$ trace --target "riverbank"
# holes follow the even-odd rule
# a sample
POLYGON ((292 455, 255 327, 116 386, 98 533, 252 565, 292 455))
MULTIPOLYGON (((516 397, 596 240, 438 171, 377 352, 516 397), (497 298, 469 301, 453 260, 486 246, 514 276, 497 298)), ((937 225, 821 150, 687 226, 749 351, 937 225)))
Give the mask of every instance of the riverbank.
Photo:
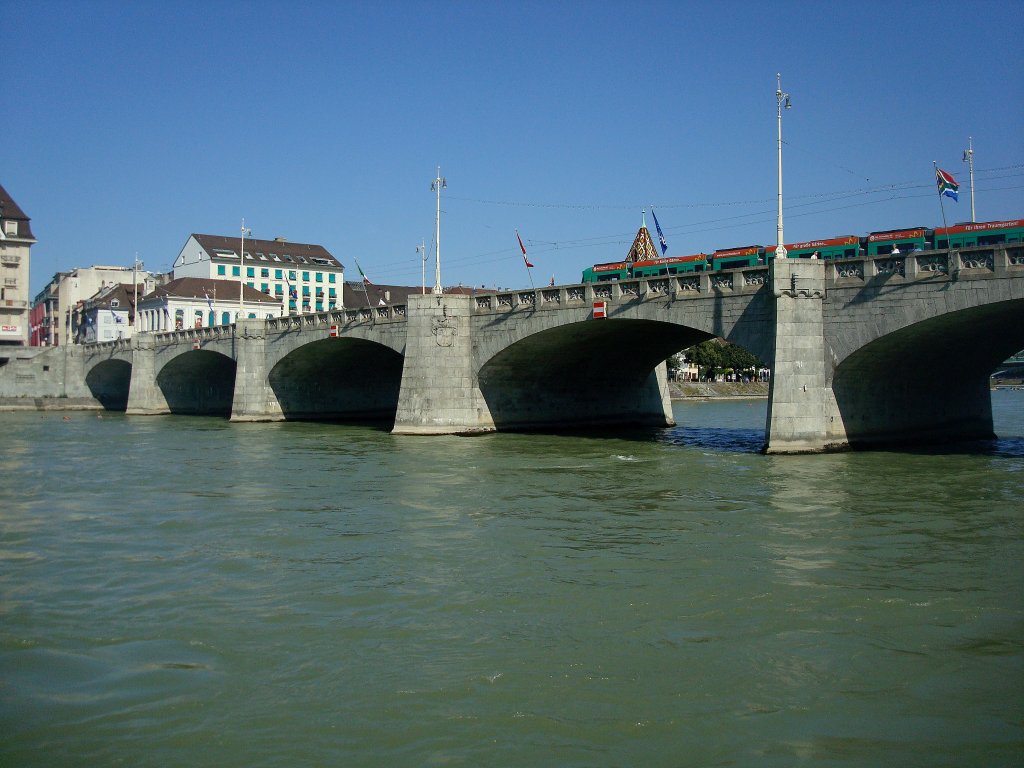
POLYGON ((103 406, 96 400, 92 398, 38 397, 0 397, 0 412, 35 411, 93 410, 103 410, 103 406))
POLYGON ((737 399, 764 398, 768 397, 769 383, 765 382, 669 382, 670 395, 673 400, 692 399, 737 399))

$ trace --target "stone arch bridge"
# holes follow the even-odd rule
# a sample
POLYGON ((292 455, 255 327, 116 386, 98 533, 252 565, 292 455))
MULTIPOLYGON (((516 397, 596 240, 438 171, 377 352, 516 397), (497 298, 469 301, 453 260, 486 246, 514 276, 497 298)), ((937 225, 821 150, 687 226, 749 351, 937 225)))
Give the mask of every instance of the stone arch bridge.
POLYGON ((65 355, 65 392, 85 393, 111 408, 125 407, 129 414, 196 413, 223 414, 238 422, 296 419, 389 419, 399 434, 469 434, 503 430, 546 430, 605 425, 672 425, 664 360, 681 349, 717 335, 747 348, 772 368, 765 447, 768 452, 806 452, 910 440, 992 438, 989 376, 998 364, 1024 347, 1024 245, 832 261, 777 260, 763 266, 708 273, 465 296, 412 296, 407 306, 379 307, 259 320, 227 326, 137 336, 130 340, 48 351, 65 355), (606 318, 595 317, 595 305, 604 302, 606 318))

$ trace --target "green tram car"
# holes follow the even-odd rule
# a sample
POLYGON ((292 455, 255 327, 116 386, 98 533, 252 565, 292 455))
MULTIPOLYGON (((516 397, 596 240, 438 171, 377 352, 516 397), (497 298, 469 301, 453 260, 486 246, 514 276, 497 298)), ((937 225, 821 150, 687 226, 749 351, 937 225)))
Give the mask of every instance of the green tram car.
MULTIPOLYGON (((935 249, 964 248, 1011 243, 1024 243, 1024 219, 976 223, 963 223, 934 230, 924 227, 872 232, 866 237, 851 235, 784 245, 787 258, 816 258, 828 260, 903 254, 910 252, 935 249)), ((775 247, 751 246, 717 250, 709 255, 702 253, 694 255, 596 264, 583 270, 582 282, 601 282, 640 278, 648 278, 706 271, 715 271, 763 265, 775 257, 775 247)))
POLYGON ((1012 243, 1024 243, 1024 219, 981 223, 965 223, 934 230, 934 247, 940 250, 1012 243))

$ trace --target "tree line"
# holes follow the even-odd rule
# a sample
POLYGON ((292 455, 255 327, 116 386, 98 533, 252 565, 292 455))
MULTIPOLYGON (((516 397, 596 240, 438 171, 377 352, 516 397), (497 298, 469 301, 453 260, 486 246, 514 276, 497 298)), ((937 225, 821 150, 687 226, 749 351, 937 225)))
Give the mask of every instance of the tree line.
POLYGON ((671 367, 682 368, 684 357, 698 367, 700 378, 731 373, 748 373, 751 377, 755 376, 758 369, 767 367, 757 357, 743 348, 720 339, 711 339, 687 349, 674 356, 669 363, 671 367))

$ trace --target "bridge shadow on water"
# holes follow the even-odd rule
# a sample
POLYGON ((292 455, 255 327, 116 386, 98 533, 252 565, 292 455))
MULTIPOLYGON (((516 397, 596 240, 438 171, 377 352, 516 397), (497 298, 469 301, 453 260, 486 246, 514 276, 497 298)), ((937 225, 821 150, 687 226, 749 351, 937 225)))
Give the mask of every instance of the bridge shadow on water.
POLYGON ((907 455, 922 456, 937 456, 971 455, 1001 458, 1024 458, 1024 437, 1011 436, 1002 438, 954 441, 934 443, 904 443, 867 447, 855 447, 850 450, 856 452, 884 452, 907 455))
POLYGON ((554 434, 581 439, 614 439, 674 446, 697 450, 730 453, 760 453, 764 445, 764 430, 760 428, 712 427, 691 427, 678 425, 673 427, 600 427, 559 430, 555 433, 542 430, 516 430, 522 433, 554 434))

